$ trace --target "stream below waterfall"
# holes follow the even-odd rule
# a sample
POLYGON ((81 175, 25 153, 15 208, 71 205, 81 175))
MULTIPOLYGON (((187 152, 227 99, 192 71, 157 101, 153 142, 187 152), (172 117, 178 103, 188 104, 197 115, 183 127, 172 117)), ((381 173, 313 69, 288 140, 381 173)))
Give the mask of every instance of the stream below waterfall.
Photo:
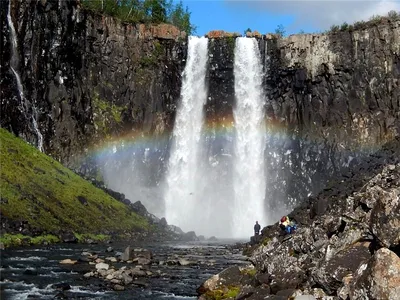
MULTIPOLYGON (((118 255, 118 252, 123 252, 127 244, 60 244, 47 246, 13 249, 8 249, 1 251, 1 266, 0 299, 7 299, 196 299, 196 290, 206 279, 232 265, 245 265, 249 263, 242 254, 236 241, 203 242, 193 242, 189 243, 177 242, 154 244, 136 244, 131 246, 144 248, 150 250, 153 255, 152 263, 145 268, 154 275, 140 278, 141 285, 126 285, 124 291, 114 291, 107 286, 107 282, 98 278, 83 278, 85 273, 92 271, 96 267, 87 262, 81 261, 74 265, 64 265, 59 262, 65 259, 79 259, 84 251, 94 253, 101 258, 118 255), (170 265, 162 263, 172 259, 180 259, 189 260, 194 263, 190 265, 170 265), (110 247, 114 248, 112 252, 105 251, 110 247)), ((116 262, 110 264, 118 268, 128 263, 116 262)))

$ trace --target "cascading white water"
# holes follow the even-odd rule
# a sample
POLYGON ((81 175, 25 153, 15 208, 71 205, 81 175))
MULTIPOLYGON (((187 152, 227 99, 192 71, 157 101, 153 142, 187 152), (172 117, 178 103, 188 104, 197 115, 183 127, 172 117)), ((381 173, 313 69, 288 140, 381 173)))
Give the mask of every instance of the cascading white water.
MULTIPOLYGON (((11 13, 11 0, 9 0, 7 19, 10 30, 11 47, 12 55, 10 61, 10 67, 15 77, 17 82, 17 86, 20 97, 21 103, 23 108, 23 112, 25 115, 28 111, 29 105, 28 107, 28 102, 24 95, 23 87, 21 79, 18 72, 19 62, 18 54, 17 49, 18 48, 16 31, 12 20, 11 13)), ((37 138, 37 147, 39 151, 43 151, 43 137, 38 127, 36 119, 37 113, 36 108, 32 104, 32 113, 31 115, 33 128, 36 134, 37 138)))
POLYGON ((264 111, 264 99, 262 87, 262 65, 257 42, 255 38, 243 38, 241 37, 236 39, 234 68, 236 104, 234 110, 234 114, 236 133, 234 149, 235 154, 234 159, 234 195, 235 193, 233 224, 234 229, 233 233, 236 238, 248 237, 250 230, 257 219, 262 226, 266 224, 264 203, 266 183, 265 176, 265 167, 264 152, 265 148, 264 111))
POLYGON ((180 103, 177 111, 173 133, 173 138, 168 166, 168 171, 166 179, 167 186, 164 196, 165 200, 166 218, 169 224, 173 224, 180 227, 185 231, 198 229, 198 216, 205 212, 201 210, 201 200, 197 196, 196 185, 199 174, 198 169, 199 162, 201 133, 204 121, 203 110, 207 95, 207 88, 205 79, 208 59, 208 39, 204 37, 198 37, 190 36, 188 46, 188 55, 186 65, 184 69, 180 103))

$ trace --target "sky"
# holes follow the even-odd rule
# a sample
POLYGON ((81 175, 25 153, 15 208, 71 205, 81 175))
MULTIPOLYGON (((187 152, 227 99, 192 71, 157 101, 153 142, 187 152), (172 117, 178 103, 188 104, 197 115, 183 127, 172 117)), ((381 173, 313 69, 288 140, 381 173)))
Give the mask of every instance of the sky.
POLYGON ((359 20, 367 20, 373 15, 386 15, 388 11, 393 10, 400 11, 400 0, 321 0, 317 1, 305 0, 253 0, 249 1, 241 0, 182 0, 183 4, 188 7, 191 14, 191 22, 197 26, 196 35, 203 35, 212 30, 224 30, 230 32, 237 32, 243 34, 246 29, 256 30, 263 34, 274 32, 278 25, 283 25, 287 34, 299 33, 300 31, 309 32, 319 32, 330 28, 331 25, 339 25, 345 22, 350 24, 359 20))

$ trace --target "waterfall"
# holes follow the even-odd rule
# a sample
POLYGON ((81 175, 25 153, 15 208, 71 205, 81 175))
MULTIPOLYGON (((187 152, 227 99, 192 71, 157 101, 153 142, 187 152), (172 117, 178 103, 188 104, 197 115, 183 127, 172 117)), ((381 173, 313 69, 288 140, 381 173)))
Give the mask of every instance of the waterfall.
POLYGON ((233 220, 234 236, 238 238, 243 237, 248 237, 256 220, 263 225, 267 223, 264 204, 265 190, 266 186, 264 152, 266 143, 264 125, 264 99, 262 87, 262 65, 257 42, 255 38, 240 38, 236 38, 234 68, 236 104, 234 110, 234 114, 236 133, 236 137, 234 147, 234 213, 233 220))
POLYGON ((168 165, 168 171, 166 177, 166 190, 164 196, 165 201, 166 217, 168 223, 176 225, 186 231, 201 228, 199 216, 203 213, 201 204, 203 199, 201 199, 197 196, 196 183, 200 175, 198 169, 201 144, 201 133, 204 120, 203 109, 207 96, 207 89, 205 81, 208 57, 208 39, 203 37, 200 38, 191 36, 188 43, 188 55, 186 65, 183 74, 183 78, 180 101, 175 120, 173 132, 172 143, 168 165))
MULTIPOLYGON (((26 117, 29 107, 28 102, 24 95, 24 92, 22 82, 20 76, 18 72, 19 64, 18 48, 16 31, 12 20, 11 11, 11 4, 12 0, 9 0, 7 18, 8 24, 10 29, 11 49, 11 53, 10 66, 11 70, 15 77, 17 82, 17 86, 21 102, 23 108, 23 112, 26 117)), ((37 138, 37 148, 41 151, 43 151, 43 137, 40 131, 36 120, 37 116, 37 112, 35 107, 36 106, 32 105, 32 111, 31 115, 33 128, 36 134, 37 138)))

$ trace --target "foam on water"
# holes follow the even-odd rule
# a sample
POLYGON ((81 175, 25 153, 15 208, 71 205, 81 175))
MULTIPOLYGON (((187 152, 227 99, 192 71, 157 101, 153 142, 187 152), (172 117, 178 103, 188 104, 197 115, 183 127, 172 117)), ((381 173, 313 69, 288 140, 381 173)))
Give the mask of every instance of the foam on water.
POLYGON ((40 261, 48 259, 44 257, 35 256, 32 256, 28 257, 12 257, 7 260, 14 261, 40 261))

